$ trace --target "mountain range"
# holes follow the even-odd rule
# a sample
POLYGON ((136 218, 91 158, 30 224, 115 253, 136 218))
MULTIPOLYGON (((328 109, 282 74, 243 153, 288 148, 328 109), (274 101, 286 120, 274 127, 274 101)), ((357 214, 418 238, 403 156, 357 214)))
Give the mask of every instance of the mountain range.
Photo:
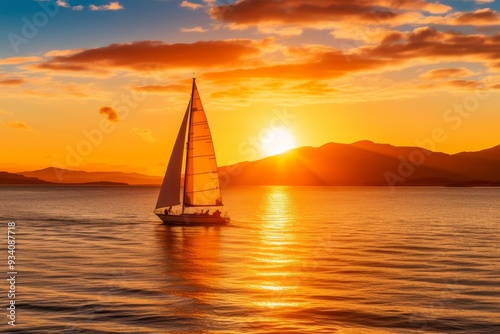
POLYGON ((85 185, 89 186, 98 185, 104 186, 123 185, 128 185, 127 183, 119 182, 99 181, 77 182, 73 183, 69 182, 62 183, 58 183, 46 181, 39 178, 33 177, 27 177, 16 173, 0 172, 0 185, 62 185, 85 185))
POLYGON ((403 186, 424 185, 435 186, 500 185, 500 145, 492 148, 476 152, 464 152, 452 155, 428 150, 420 147, 398 147, 386 144, 377 144, 370 141, 361 141, 351 144, 343 144, 329 143, 317 148, 303 147, 288 151, 278 155, 251 162, 246 162, 231 166, 221 167, 220 172, 222 182, 232 185, 285 185, 364 186, 403 186))
MULTIPOLYGON (((302 186, 482 186, 500 186, 500 145, 492 148, 475 152, 464 152, 452 155, 433 151, 418 147, 399 147, 386 144, 378 144, 368 141, 362 141, 351 144, 328 143, 320 147, 301 147, 280 154, 255 161, 220 167, 219 172, 222 186, 241 185, 279 185, 302 186)), ((112 172, 94 172, 72 171, 50 167, 40 170, 15 173, 0 172, 0 184, 33 184, 48 185, 52 184, 153 185, 161 185, 162 177, 134 173, 112 172)))
POLYGON ((132 185, 156 185, 161 184, 162 177, 146 175, 137 173, 109 172, 95 172, 75 171, 51 167, 40 170, 23 172, 17 173, 25 177, 36 178, 53 183, 66 183, 79 184, 93 182, 105 182, 118 183, 132 185))
POLYGON ((21 184, 30 184, 34 185, 37 184, 44 185, 48 185, 52 183, 36 178, 30 178, 19 174, 4 172, 0 172, 0 184, 8 185, 21 184))

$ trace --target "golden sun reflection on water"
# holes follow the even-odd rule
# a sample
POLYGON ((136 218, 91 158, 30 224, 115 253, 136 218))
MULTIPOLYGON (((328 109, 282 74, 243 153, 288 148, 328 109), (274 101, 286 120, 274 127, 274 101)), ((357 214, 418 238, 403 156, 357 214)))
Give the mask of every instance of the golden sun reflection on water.
POLYGON ((295 213, 296 207, 286 187, 274 187, 268 189, 262 199, 258 209, 258 215, 260 219, 259 237, 256 241, 252 264, 258 284, 248 285, 253 293, 259 297, 253 303, 260 308, 286 308, 304 306, 297 301, 300 288, 299 270, 301 259, 301 251, 294 248, 297 244, 296 226, 297 222, 295 213))

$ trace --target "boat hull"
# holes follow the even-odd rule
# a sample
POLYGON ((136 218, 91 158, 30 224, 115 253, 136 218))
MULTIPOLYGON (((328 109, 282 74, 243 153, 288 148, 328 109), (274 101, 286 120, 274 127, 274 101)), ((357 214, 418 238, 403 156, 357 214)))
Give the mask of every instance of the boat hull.
POLYGON ((227 217, 208 215, 185 214, 177 215, 156 214, 162 220, 164 224, 178 226, 219 226, 228 224, 231 220, 227 217))

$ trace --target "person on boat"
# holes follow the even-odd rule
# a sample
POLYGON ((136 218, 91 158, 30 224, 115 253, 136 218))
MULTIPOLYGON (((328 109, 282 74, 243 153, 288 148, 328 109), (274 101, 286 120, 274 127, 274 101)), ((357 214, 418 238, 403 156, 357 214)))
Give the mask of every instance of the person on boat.
POLYGON ((205 211, 205 215, 209 215, 209 213, 210 209, 207 209, 206 213, 205 211))
POLYGON ((168 210, 168 214, 171 214, 172 212, 172 206, 170 206, 168 210))
POLYGON ((213 214, 213 216, 218 217, 222 216, 221 215, 221 211, 217 209, 213 214))

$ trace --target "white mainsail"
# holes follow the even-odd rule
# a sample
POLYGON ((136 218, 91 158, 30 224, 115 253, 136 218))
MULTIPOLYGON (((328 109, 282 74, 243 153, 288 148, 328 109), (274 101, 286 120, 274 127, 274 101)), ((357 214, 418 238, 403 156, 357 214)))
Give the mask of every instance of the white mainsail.
POLYGON ((186 134, 187 124, 190 112, 190 104, 189 104, 185 114, 178 134, 162 184, 156 207, 156 209, 166 207, 178 205, 180 204, 181 176, 186 134))
POLYGON ((191 105, 191 115, 189 125, 186 167, 184 197, 184 206, 190 207, 199 206, 221 206, 222 202, 215 152, 211 134, 206 116, 196 85, 194 78, 191 105))

